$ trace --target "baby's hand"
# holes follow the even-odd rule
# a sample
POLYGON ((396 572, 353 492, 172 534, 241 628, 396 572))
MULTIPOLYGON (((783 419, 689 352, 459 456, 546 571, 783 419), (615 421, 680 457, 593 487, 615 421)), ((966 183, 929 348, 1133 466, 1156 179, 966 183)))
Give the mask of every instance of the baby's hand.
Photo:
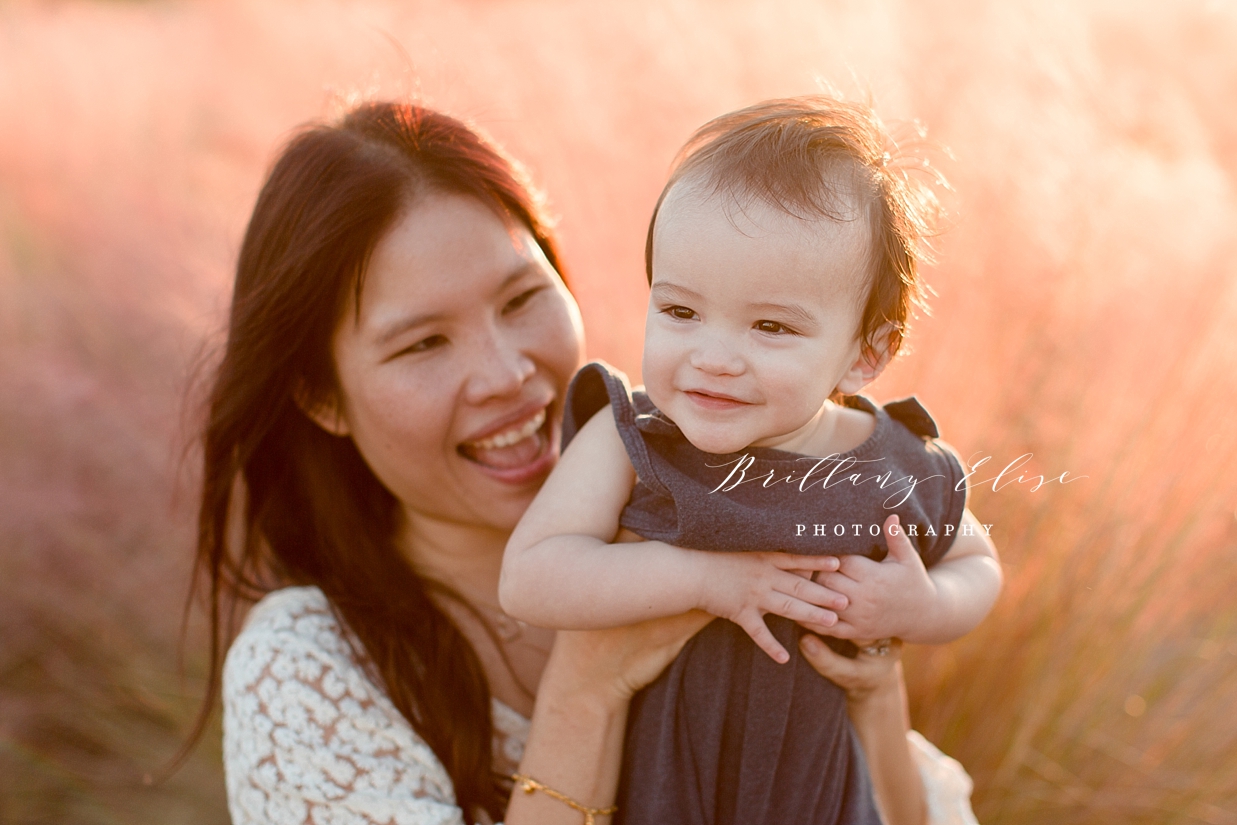
POLYGON ((889 553, 883 561, 877 562, 860 555, 841 556, 839 571, 816 576, 826 587, 845 596, 850 604, 839 611, 838 621, 831 627, 811 628, 836 637, 850 639, 904 638, 909 635, 918 622, 922 622, 935 607, 936 587, 913 546, 900 526, 898 516, 890 515, 883 524, 889 553))
POLYGON ((834 556, 803 556, 777 552, 727 553, 699 551, 703 570, 698 607, 712 615, 731 620, 744 629, 758 646, 779 663, 789 662, 789 654, 764 623, 763 615, 770 613, 815 627, 832 628, 838 620, 837 611, 847 606, 847 599, 838 592, 812 580, 812 576, 839 570, 842 563, 834 556))

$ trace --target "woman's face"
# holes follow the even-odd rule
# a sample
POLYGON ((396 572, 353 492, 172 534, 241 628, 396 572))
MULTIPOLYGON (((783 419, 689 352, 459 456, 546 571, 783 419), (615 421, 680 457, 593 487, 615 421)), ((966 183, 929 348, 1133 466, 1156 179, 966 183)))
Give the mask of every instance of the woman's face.
POLYGON ((578 306, 526 227, 514 220, 505 220, 479 200, 454 194, 431 193, 418 199, 377 245, 368 267, 358 307, 350 302, 334 336, 333 351, 342 395, 337 414, 314 416, 330 430, 351 436, 374 473, 401 502, 410 517, 507 530, 513 528, 557 459, 561 404, 568 382, 583 360, 583 332, 578 306))

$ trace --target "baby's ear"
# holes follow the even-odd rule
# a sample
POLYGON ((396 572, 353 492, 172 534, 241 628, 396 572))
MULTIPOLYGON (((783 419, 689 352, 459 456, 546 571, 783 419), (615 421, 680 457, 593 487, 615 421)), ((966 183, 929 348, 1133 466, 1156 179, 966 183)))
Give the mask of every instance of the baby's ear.
POLYGON ((873 338, 873 350, 869 351, 861 345, 858 356, 836 387, 837 391, 847 395, 855 395, 878 377, 892 360, 890 345, 891 336, 897 327, 892 323, 887 323, 878 328, 873 338))
POLYGON ((326 432, 339 437, 345 437, 350 435, 350 430, 336 392, 331 392, 326 399, 314 400, 308 392, 303 382, 298 382, 293 394, 295 402, 299 409, 326 432))

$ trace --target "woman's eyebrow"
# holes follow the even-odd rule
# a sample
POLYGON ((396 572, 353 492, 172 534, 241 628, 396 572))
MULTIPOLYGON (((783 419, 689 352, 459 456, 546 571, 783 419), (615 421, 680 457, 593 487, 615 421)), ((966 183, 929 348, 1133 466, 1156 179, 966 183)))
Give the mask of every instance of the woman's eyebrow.
POLYGON ((385 345, 402 334, 414 328, 441 320, 445 317, 442 313, 425 313, 395 320, 384 328, 378 335, 375 340, 376 345, 380 347, 385 345))
POLYGON ((508 274, 495 290, 495 294, 501 293, 508 289, 511 285, 527 275, 536 273, 541 269, 536 261, 528 261, 520 264, 508 274))
MULTIPOLYGON (((384 346, 394 339, 414 328, 442 320, 447 316, 442 313, 425 313, 402 318, 396 319, 382 329, 375 339, 375 344, 380 347, 384 346)), ((519 265, 502 280, 494 294, 500 294, 522 278, 538 269, 536 262, 530 262, 519 265)))

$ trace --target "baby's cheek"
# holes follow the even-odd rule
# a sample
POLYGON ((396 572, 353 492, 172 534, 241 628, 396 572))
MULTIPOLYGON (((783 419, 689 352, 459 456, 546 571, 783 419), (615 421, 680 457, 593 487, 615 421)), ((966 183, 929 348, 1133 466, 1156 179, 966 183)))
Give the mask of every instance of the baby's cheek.
POLYGON ((646 342, 642 364, 642 376, 647 394, 652 402, 661 409, 669 402, 673 384, 673 378, 677 361, 677 354, 671 342, 662 340, 657 336, 646 336, 646 342))
POLYGON ((810 370, 800 369, 785 369, 772 374, 774 388, 771 395, 777 398, 783 414, 791 418, 801 418, 805 420, 816 414, 829 395, 832 388, 825 389, 826 380, 822 380, 822 376, 810 370))

